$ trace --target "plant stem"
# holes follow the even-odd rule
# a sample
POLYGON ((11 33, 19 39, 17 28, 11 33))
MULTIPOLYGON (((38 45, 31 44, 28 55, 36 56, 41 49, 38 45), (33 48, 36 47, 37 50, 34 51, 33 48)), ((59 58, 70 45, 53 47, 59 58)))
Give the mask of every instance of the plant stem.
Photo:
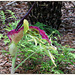
POLYGON ((20 67, 26 60, 32 56, 35 52, 30 55, 19 64, 15 69, 15 71, 18 67, 19 69, 19 65, 20 67))
POLYGON ((33 7, 34 7, 35 1, 32 6, 24 16, 20 21, 17 26, 15 30, 15 31, 19 31, 17 30, 22 26, 23 22, 24 19, 27 18, 27 17, 30 13, 33 7))
POLYGON ((14 74, 15 72, 15 64, 17 53, 17 51, 14 57, 12 57, 12 65, 11 74, 14 74))

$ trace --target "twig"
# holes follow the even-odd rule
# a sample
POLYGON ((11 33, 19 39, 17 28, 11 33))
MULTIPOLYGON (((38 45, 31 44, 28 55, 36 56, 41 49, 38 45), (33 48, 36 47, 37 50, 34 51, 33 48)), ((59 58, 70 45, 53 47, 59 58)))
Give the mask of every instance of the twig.
POLYGON ((75 9, 75 8, 71 7, 72 8, 68 8, 62 7, 62 9, 71 10, 75 9))
MULTIPOLYGON (((13 1, 13 2, 6 4, 4 7, 11 5, 17 1, 13 1)), ((2 7, 0 7, 0 10, 4 8, 2 7)))
POLYGON ((65 18, 75 18, 74 16, 68 16, 70 17, 67 16, 62 17, 65 18))
POLYGON ((74 6, 75 6, 75 2, 73 1, 71 1, 74 6))
POLYGON ((17 1, 13 1, 13 2, 6 4, 6 6, 11 5, 17 1))

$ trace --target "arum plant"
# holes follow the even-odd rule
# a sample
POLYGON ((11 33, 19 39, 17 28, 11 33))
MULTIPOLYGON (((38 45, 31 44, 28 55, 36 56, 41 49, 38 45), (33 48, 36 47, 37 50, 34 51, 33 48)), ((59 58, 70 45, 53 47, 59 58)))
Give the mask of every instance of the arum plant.
POLYGON ((37 46, 39 40, 40 43, 39 44, 40 48, 44 49, 44 50, 46 53, 50 58, 55 66, 56 66, 55 62, 54 61, 55 58, 54 57, 51 53, 50 51, 52 50, 56 50, 56 48, 55 47, 51 45, 51 42, 48 37, 44 31, 45 30, 41 30, 39 27, 35 26, 29 26, 29 24, 27 20, 23 18, 26 18, 27 16, 30 12, 34 5, 35 4, 33 4, 29 11, 27 13, 21 20, 18 24, 16 28, 17 29, 14 29, 9 32, 8 31, 8 36, 10 40, 11 44, 9 46, 9 53, 11 54, 12 58, 12 65, 11 74, 14 74, 16 69, 21 65, 23 64, 21 63, 24 63, 28 58, 32 56, 35 52, 34 52, 28 57, 23 61, 15 68, 15 63, 17 55, 17 46, 18 42, 23 38, 24 35, 24 37, 27 36, 31 38, 32 39, 27 41, 34 41, 35 42, 35 46, 37 46), (48 43, 48 44, 46 47, 44 41, 43 42, 40 38, 41 35, 43 40, 44 38, 48 43), (22 25, 23 23, 23 27, 22 25))
MULTIPOLYGON (((10 46, 9 46, 9 51, 12 57, 12 70, 11 70, 11 73, 14 73, 15 72, 15 68, 14 67, 15 67, 15 60, 16 60, 16 56, 17 56, 17 45, 19 41, 21 40, 23 36, 27 36, 33 39, 31 40, 30 41, 34 41, 35 43, 36 47, 38 42, 37 41, 39 41, 40 43, 39 45, 46 50, 45 51, 49 57, 50 57, 55 66, 57 65, 55 64, 53 59, 55 59, 52 54, 50 53, 50 50, 57 50, 54 48, 54 46, 51 45, 51 42, 48 37, 43 30, 39 29, 39 27, 36 27, 36 26, 28 26, 30 24, 28 22, 26 19, 24 19, 23 24, 24 26, 19 29, 18 29, 18 31, 15 31, 15 29, 12 30, 10 32, 8 32, 8 36, 11 42, 10 46), (42 44, 45 44, 44 41, 41 40, 39 36, 37 36, 37 35, 41 35, 42 36, 42 39, 45 39, 49 44, 48 46, 45 46, 45 45, 41 46, 41 42, 42 44), (36 34, 38 34, 36 35, 36 34)), ((35 53, 32 54, 31 56, 35 53)), ((21 64, 16 69, 20 66, 21 64)), ((29 40, 28 40, 29 41, 29 40)), ((30 57, 30 56, 29 56, 30 57)), ((27 58, 28 59, 28 58, 27 58)), ((23 62, 22 63, 23 63, 23 62)))
POLYGON ((12 57, 12 68, 11 73, 14 73, 15 68, 14 70, 15 64, 15 62, 17 54, 17 46, 18 42, 22 39, 23 36, 27 35, 32 38, 35 42, 36 47, 37 46, 37 42, 35 38, 36 37, 39 41, 43 42, 42 41, 38 39, 41 39, 39 38, 35 35, 36 34, 31 32, 33 31, 34 32, 38 31, 38 32, 42 37, 42 39, 46 39, 49 43, 50 44, 51 43, 48 37, 43 30, 39 29, 39 27, 33 26, 29 26, 29 24, 27 20, 25 18, 23 22, 24 26, 19 29, 17 30, 19 31, 15 31, 15 29, 14 29, 9 32, 8 31, 8 36, 11 42, 10 46, 9 47, 9 51, 12 57))
POLYGON ((35 3, 32 6, 26 14, 21 20, 18 24, 16 28, 16 29, 11 30, 10 32, 8 32, 8 36, 11 42, 10 46, 9 46, 9 52, 11 54, 12 57, 12 69, 11 69, 11 74, 14 74, 15 73, 15 68, 14 67, 15 67, 15 60, 16 60, 16 56, 17 56, 17 44, 18 44, 18 42, 21 40, 22 37, 23 37, 23 30, 24 30, 24 35, 28 31, 29 28, 29 24, 27 20, 24 20, 24 18, 26 18, 31 11, 35 3), (23 23, 24 23, 24 27, 20 28, 23 23), (19 29, 18 31, 17 28, 19 29), (23 21, 24 20, 24 22, 23 21), (19 28, 20 28, 20 29, 19 28))

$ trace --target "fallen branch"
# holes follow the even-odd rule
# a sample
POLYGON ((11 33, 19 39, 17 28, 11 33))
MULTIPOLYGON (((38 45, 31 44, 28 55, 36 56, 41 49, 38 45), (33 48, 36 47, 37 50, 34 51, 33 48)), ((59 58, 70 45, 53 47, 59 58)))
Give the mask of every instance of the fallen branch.
POLYGON ((71 1, 74 6, 75 6, 75 2, 73 1, 71 1))
POLYGON ((6 4, 6 6, 11 5, 17 1, 13 1, 13 2, 6 4))

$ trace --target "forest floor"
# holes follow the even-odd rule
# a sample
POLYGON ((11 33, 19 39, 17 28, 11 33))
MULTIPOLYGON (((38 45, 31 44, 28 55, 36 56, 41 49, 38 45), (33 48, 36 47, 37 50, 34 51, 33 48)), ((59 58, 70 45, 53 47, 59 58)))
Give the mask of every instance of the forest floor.
MULTIPOLYGON (((59 38, 61 44, 63 45, 67 45, 66 44, 70 46, 71 48, 75 48, 75 10, 74 5, 70 2, 66 1, 68 2, 63 2, 64 7, 63 5, 62 10, 62 16, 61 20, 62 18, 62 23, 59 29, 59 32, 63 34, 63 36, 60 40, 59 38)), ((9 10, 13 10, 11 11, 15 12, 15 16, 16 16, 18 21, 20 19, 26 14, 27 10, 28 6, 27 7, 27 2, 22 2, 24 1, 19 2, 15 1, 17 2, 14 1, 14 3, 10 4, 11 1, 12 2, 11 0, 9 3, 9 1, 6 2, 0 2, 0 10, 4 10, 4 11, 8 9, 9 10)), ((10 74, 11 64, 11 60, 9 63, 9 59, 11 59, 11 58, 10 54, 9 57, 7 54, 3 55, 0 51, 0 74, 10 74)), ((5 45, 3 41, 5 39, 3 38, 1 39, 0 40, 0 50, 4 50, 2 49, 7 50, 8 50, 8 45, 5 45)), ((2 28, 5 28, 7 26, 3 25, 0 23, 0 33, 1 33, 5 35, 7 34, 7 31, 2 28)), ((18 69, 17 69, 16 73, 20 74, 29 73, 34 73, 32 71, 24 72, 24 69, 23 71, 21 67, 18 69)), ((69 73, 75 74, 75 67, 72 66, 68 69, 71 69, 71 72, 69 73)), ((5 25, 8 25, 8 22, 11 22, 15 20, 9 20, 11 21, 7 20, 7 24, 5 25)))
POLYGON ((65 44, 70 46, 71 48, 75 48, 75 9, 74 5, 70 2, 63 2, 64 6, 63 5, 61 12, 62 10, 62 19, 61 17, 62 21, 61 25, 59 29, 60 33, 64 34, 63 35, 63 37, 61 39, 61 44, 64 45, 65 45, 65 44))

